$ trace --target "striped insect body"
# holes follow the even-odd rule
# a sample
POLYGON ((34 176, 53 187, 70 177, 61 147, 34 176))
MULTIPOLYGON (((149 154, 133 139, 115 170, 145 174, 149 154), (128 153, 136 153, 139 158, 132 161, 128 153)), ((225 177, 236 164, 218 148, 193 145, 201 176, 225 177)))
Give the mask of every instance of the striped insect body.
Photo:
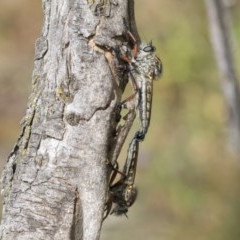
MULTIPOLYGON (((128 30, 128 35, 133 43, 134 45, 129 58, 129 50, 123 47, 121 58, 128 64, 129 80, 131 82, 133 89, 133 94, 121 103, 122 107, 129 109, 129 115, 132 111, 136 111, 140 121, 140 128, 135 134, 129 146, 126 160, 122 171, 118 171, 118 164, 116 164, 116 168, 112 168, 112 171, 109 184, 109 188, 108 199, 105 206, 105 213, 104 220, 109 214, 122 215, 127 216, 128 208, 132 206, 137 197, 138 191, 135 185, 135 179, 137 167, 139 147, 139 142, 143 141, 150 125, 153 93, 153 80, 156 80, 162 72, 162 64, 159 58, 155 54, 155 48, 152 44, 152 42, 148 43, 142 42, 139 46, 133 35, 128 30), (115 183, 113 183, 118 173, 120 175, 120 179, 115 183)), ((120 139, 125 139, 128 132, 133 123, 126 121, 126 128, 128 127, 127 131, 122 131, 125 136, 119 136, 120 139)))

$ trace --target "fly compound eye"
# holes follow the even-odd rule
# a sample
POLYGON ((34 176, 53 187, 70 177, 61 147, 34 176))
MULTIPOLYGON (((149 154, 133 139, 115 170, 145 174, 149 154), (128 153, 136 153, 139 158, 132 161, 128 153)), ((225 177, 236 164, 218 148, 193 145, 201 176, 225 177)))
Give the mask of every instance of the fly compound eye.
POLYGON ((146 52, 153 52, 157 49, 152 45, 152 42, 150 42, 147 46, 143 48, 143 51, 146 52))

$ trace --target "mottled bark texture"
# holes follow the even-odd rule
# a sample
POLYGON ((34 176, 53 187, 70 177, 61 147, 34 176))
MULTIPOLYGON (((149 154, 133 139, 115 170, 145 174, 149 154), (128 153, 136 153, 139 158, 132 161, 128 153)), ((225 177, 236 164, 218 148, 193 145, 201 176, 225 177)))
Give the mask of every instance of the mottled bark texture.
POLYGON ((125 35, 127 28, 136 33, 133 12, 133 1, 119 0, 43 0, 43 11, 44 17, 42 35, 36 42, 35 63, 33 75, 33 88, 29 100, 26 115, 22 122, 22 133, 8 160, 2 175, 3 214, 1 228, 1 240, 26 240, 30 239, 59 240, 92 240, 99 239, 107 190, 107 163, 114 144, 114 133, 116 126, 117 105, 121 100, 124 73, 121 77, 117 70, 119 62, 116 49, 126 40, 125 35))
POLYGON ((232 46, 232 30, 231 21, 227 4, 229 7, 232 1, 220 0, 205 0, 207 10, 209 19, 210 32, 214 51, 216 60, 219 70, 222 88, 228 114, 229 143, 229 145, 231 150, 239 157, 240 149, 240 95, 238 82, 235 67, 234 60, 234 56, 232 46))

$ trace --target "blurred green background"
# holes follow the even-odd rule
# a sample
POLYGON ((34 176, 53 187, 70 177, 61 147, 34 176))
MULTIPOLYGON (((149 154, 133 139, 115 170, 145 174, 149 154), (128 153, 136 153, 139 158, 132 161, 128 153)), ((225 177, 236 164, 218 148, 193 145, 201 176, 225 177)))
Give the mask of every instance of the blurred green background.
MULTIPOLYGON (((218 73, 208 33, 208 23, 205 9, 204 1, 180 0, 135 0, 136 21, 141 38, 147 41, 152 40, 164 65, 164 73, 161 79, 154 83, 154 100, 151 127, 145 141, 141 143, 141 147, 136 183, 139 189, 139 196, 137 201, 129 211, 128 218, 111 216, 104 222, 101 240, 125 240, 129 239, 170 240, 240 240, 240 162, 230 152, 227 147, 226 111, 219 83, 218 73)), ((41 31, 42 12, 40 0, 2 0, 0 10, 0 164, 2 168, 20 133, 20 121, 24 115, 31 86, 31 76, 33 68, 34 44, 41 31)), ((237 0, 231 11, 236 43, 234 47, 239 76, 240 51, 239 47, 240 37, 240 0, 237 0)), ((126 157, 122 154, 121 161, 126 157)))

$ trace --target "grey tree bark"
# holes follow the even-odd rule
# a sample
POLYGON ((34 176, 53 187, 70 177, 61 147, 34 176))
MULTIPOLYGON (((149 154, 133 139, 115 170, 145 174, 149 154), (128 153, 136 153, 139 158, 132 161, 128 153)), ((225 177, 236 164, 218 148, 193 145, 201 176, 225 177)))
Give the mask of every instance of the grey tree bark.
POLYGON ((228 113, 229 144, 230 149, 239 157, 240 149, 240 96, 239 87, 237 79, 237 75, 235 70, 233 49, 232 48, 232 41, 233 43, 232 34, 233 34, 232 29, 230 17, 228 8, 233 1, 219 0, 205 0, 207 10, 209 19, 210 32, 214 51, 216 60, 219 70, 221 82, 221 85, 226 104, 226 106, 228 113))
POLYGON ((133 8, 133 0, 67 0, 63 1, 55 0, 43 0, 43 13, 44 19, 41 37, 36 41, 35 58, 32 87, 26 114, 22 122, 22 132, 8 160, 2 175, 3 212, 0 235, 2 240, 26 240, 30 239, 59 240, 95 240, 99 239, 108 185, 107 165, 110 153, 114 152, 113 146, 116 142, 114 133, 117 125, 116 117, 118 113, 116 106, 120 101, 126 76, 117 72, 118 58, 115 50, 122 44, 127 28, 138 36, 135 27, 133 8))

